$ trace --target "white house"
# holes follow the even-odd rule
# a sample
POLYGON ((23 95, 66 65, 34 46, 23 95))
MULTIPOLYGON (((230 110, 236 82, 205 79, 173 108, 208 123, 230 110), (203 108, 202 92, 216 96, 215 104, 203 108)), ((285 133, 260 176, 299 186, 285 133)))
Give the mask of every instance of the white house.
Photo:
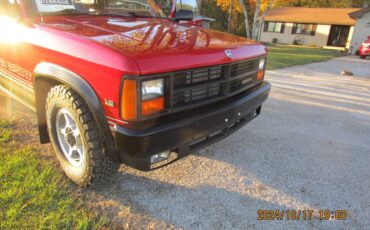
POLYGON ((292 44, 321 47, 333 47, 342 49, 350 47, 352 37, 356 21, 348 15, 351 13, 360 9, 356 8, 315 8, 293 7, 282 7, 273 9, 267 12, 264 23, 260 29, 260 33, 259 37, 262 42, 266 42, 268 43, 275 42, 283 44, 292 44))
POLYGON ((356 20, 356 22, 352 40, 351 45, 351 52, 354 53, 358 50, 360 46, 370 35, 370 7, 369 7, 351 13, 349 14, 351 18, 356 20))

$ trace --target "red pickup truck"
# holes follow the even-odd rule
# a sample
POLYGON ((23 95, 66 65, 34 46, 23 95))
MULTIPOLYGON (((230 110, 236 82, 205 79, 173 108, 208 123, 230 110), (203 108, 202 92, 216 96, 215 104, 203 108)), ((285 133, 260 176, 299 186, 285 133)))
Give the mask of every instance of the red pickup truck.
POLYGON ((271 86, 264 79, 267 49, 261 44, 244 38, 199 27, 191 11, 177 8, 175 2, 148 0, 0 0, 0 89, 36 111, 41 143, 51 143, 63 169, 69 178, 80 186, 86 186, 99 181, 110 169, 112 162, 124 163, 137 169, 147 171, 159 168, 230 135, 260 114, 262 105, 268 97, 271 86), (165 4, 173 6, 167 15, 162 8, 165 4))

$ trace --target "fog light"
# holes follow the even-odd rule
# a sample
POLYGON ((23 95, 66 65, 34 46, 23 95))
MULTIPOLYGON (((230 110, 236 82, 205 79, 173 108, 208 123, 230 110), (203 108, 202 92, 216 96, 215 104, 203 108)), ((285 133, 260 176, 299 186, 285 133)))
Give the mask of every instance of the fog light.
POLYGON ((170 155, 170 151, 165 151, 167 152, 163 152, 152 156, 151 159, 151 164, 155 164, 159 162, 164 161, 168 159, 170 155))

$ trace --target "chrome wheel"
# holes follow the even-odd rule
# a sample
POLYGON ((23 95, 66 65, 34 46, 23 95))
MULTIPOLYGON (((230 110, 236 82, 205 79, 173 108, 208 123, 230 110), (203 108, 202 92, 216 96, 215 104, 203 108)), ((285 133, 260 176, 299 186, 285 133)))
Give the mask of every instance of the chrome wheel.
POLYGON ((56 128, 57 138, 63 154, 70 164, 76 167, 80 167, 84 162, 85 147, 82 139, 80 130, 77 125, 70 113, 65 109, 61 109, 57 112, 56 119, 56 128))

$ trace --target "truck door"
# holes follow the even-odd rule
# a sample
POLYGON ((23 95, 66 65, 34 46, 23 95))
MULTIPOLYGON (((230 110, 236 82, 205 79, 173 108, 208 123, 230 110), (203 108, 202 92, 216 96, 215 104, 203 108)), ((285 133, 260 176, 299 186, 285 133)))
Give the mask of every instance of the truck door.
POLYGON ((26 54, 22 51, 25 45, 24 40, 27 35, 25 34, 26 28, 22 23, 21 10, 17 0, 0 0, 0 90, 4 91, 31 108, 32 108, 34 98, 32 88, 32 73, 24 69, 24 58, 26 54))

